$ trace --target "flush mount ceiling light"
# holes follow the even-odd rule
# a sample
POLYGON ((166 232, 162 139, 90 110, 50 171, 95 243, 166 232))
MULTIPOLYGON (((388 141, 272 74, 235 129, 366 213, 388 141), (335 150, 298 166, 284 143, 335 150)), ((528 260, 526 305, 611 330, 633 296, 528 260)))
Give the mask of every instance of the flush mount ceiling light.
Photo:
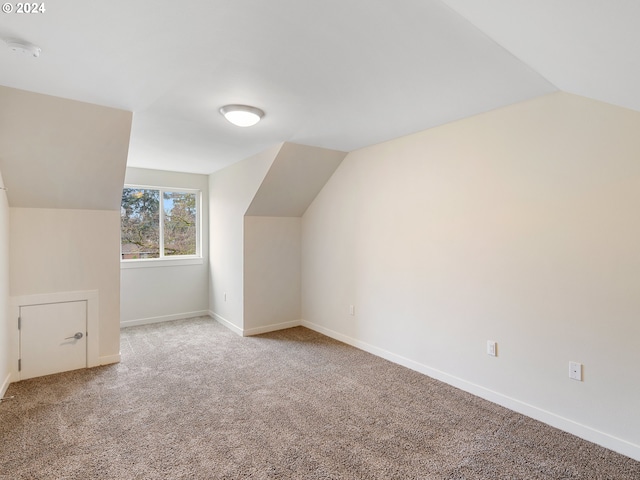
POLYGON ((220 113, 231 123, 237 126, 244 127, 248 127, 257 124, 265 114, 264 111, 254 107, 243 105, 227 105, 220 108, 220 113))
POLYGON ((7 39, 6 42, 7 46, 14 52, 26 54, 30 55, 34 57, 39 57, 41 52, 41 48, 23 41, 12 39, 7 39))

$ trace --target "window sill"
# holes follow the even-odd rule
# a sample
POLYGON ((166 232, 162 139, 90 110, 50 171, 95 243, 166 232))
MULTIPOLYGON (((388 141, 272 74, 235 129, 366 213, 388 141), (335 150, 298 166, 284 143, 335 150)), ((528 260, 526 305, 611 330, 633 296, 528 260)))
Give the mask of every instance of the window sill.
POLYGON ((189 258, 170 258, 154 259, 120 260, 121 269, 142 268, 147 268, 168 267, 179 266, 200 265, 204 264, 204 259, 201 257, 193 257, 189 258))

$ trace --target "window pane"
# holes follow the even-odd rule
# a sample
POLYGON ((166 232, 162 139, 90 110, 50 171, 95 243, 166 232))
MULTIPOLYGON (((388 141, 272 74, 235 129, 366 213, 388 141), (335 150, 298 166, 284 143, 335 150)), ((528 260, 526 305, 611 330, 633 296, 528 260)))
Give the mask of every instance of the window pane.
POLYGON ((159 258, 159 190, 128 188, 123 188, 121 211, 121 239, 122 259, 159 258))
POLYGON ((172 192, 164 192, 163 196, 164 218, 164 256, 187 255, 196 255, 196 193, 172 192))

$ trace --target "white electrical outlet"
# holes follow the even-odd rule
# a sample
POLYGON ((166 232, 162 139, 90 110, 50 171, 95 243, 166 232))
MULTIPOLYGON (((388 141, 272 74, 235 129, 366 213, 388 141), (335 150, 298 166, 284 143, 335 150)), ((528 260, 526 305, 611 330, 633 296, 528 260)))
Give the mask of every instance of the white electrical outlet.
POLYGON ((349 314, 353 316, 355 315, 355 306, 353 305, 349 305, 349 314))
POLYGON ((570 378, 578 381, 582 381, 582 364, 577 362, 569 362, 569 376, 570 378))
POLYGON ((489 340, 487 342, 487 354, 491 356, 497 356, 497 342, 489 340))

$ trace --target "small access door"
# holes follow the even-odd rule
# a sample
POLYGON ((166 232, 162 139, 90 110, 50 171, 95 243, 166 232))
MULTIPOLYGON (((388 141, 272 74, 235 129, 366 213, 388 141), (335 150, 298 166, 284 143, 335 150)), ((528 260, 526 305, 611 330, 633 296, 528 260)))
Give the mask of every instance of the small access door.
POLYGON ((74 301, 70 302, 36 305, 20 306, 20 380, 83 368, 87 367, 87 301, 74 301))

